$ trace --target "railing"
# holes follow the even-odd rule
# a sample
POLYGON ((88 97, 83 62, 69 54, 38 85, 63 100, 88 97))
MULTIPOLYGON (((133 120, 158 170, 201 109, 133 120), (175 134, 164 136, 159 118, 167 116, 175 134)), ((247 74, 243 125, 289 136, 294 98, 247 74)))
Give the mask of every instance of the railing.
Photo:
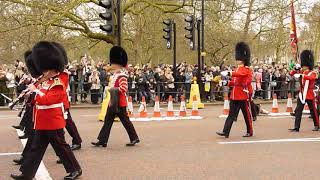
MULTIPOLYGON (((139 88, 139 84, 135 83, 135 89, 132 89, 132 83, 128 83, 129 90, 128 91, 128 95, 133 97, 134 101, 140 101, 142 96, 148 96, 148 100, 153 101, 155 96, 159 96, 161 101, 166 101, 169 95, 171 95, 174 97, 175 101, 179 101, 181 95, 184 95, 188 100, 190 92, 191 84, 182 82, 174 82, 174 88, 166 88, 170 83, 157 82, 152 90, 148 89, 140 91, 144 88, 139 88)), ((271 94, 275 93, 279 96, 286 97, 289 91, 294 95, 299 91, 299 82, 296 81, 274 81, 273 83, 269 82, 262 82, 261 85, 260 95, 265 99, 271 99, 271 94), (273 87, 274 82, 276 82, 277 86, 273 87)), ((79 100, 83 102, 92 97, 98 99, 98 102, 101 102, 104 90, 104 86, 102 84, 100 89, 96 90, 90 90, 89 85, 86 81, 82 84, 77 82, 70 82, 70 92, 71 102, 75 103, 79 100)), ((223 100, 224 93, 229 93, 230 88, 226 87, 219 87, 218 83, 212 82, 206 85, 206 83, 202 82, 199 87, 202 100, 223 100), (210 86, 210 90, 208 92, 206 86, 210 86)), ((1 92, 3 95, 0 94, 0 101, 7 99, 5 96, 12 98, 12 97, 16 97, 16 93, 1 92)), ((260 93, 256 93, 257 96, 260 93)), ((7 104, 10 101, 6 101, 7 104)))

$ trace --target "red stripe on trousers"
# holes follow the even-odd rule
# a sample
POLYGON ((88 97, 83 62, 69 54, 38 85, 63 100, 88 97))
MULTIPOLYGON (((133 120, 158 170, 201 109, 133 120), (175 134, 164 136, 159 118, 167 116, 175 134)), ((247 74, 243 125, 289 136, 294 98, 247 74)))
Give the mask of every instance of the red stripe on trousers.
POLYGON ((315 105, 316 104, 314 99, 313 101, 312 99, 313 109, 316 120, 316 125, 319 126, 319 121, 318 116, 317 109, 315 105))
POLYGON ((246 110, 248 118, 250 131, 250 135, 253 135, 252 123, 251 114, 249 110, 249 107, 248 102, 247 100, 245 104, 246 106, 246 110))

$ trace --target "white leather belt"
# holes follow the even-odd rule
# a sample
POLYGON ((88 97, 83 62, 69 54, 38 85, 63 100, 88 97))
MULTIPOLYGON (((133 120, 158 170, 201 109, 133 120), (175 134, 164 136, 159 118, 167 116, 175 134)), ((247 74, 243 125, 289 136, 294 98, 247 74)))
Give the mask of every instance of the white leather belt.
POLYGON ((60 104, 54 104, 46 106, 47 105, 36 105, 36 109, 45 110, 46 109, 59 108, 63 108, 63 103, 58 103, 60 104))

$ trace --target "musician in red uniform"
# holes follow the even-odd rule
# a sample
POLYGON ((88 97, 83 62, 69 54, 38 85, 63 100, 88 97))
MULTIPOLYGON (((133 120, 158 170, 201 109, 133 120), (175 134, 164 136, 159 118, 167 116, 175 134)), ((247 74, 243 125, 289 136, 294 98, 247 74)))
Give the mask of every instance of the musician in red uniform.
MULTIPOLYGON (((22 124, 25 124, 25 129, 30 128, 28 136, 27 142, 23 150, 20 158, 18 159, 14 159, 13 162, 17 164, 15 165, 21 165, 27 154, 31 148, 32 143, 34 135, 35 130, 33 129, 34 125, 33 120, 33 110, 34 106, 33 101, 35 94, 36 93, 33 93, 29 95, 26 95, 30 97, 25 97, 25 99, 28 99, 26 103, 26 108, 25 112, 23 116, 23 120, 26 121, 22 124)), ((38 79, 40 76, 41 78, 42 73, 38 71, 37 70, 35 66, 31 57, 32 56, 32 52, 31 51, 27 51, 25 54, 25 63, 28 71, 33 78, 38 79)))
POLYGON ((225 71, 220 74, 224 76, 229 75, 233 78, 228 83, 227 81, 223 82, 223 85, 227 85, 232 88, 230 96, 230 109, 229 114, 225 122, 223 132, 217 132, 218 135, 228 138, 230 133, 231 128, 234 121, 237 117, 239 110, 241 109, 245 120, 247 129, 247 133, 242 137, 249 137, 253 136, 252 117, 249 106, 250 100, 250 96, 252 76, 252 70, 248 67, 250 64, 250 50, 248 45, 244 42, 240 42, 236 45, 235 52, 235 56, 238 66, 234 71, 228 72, 225 71))
POLYGON ((314 58, 313 53, 309 50, 305 50, 301 53, 300 57, 302 69, 301 73, 291 73, 294 77, 300 79, 300 83, 301 85, 300 90, 297 101, 297 106, 295 110, 295 124, 294 128, 290 129, 288 129, 292 132, 299 132, 300 128, 302 114, 305 104, 307 103, 309 107, 311 116, 313 120, 314 124, 314 128, 313 131, 318 131, 319 129, 319 119, 317 110, 316 105, 314 89, 315 87, 315 80, 317 79, 317 75, 315 71, 313 71, 314 63, 314 58))
MULTIPOLYGON (((67 69, 65 69, 64 72, 61 73, 61 79, 65 86, 67 91, 66 90, 66 95, 64 98, 64 106, 66 113, 66 129, 71 137, 72 137, 72 143, 71 148, 72 150, 76 150, 81 149, 81 146, 82 140, 79 133, 76 125, 72 118, 70 111, 70 107, 69 92, 70 88, 69 87, 69 73, 67 69)), ((56 46, 61 52, 64 58, 64 64, 65 66, 68 65, 68 59, 67 54, 63 46, 60 44, 56 42, 52 42, 52 44, 56 46)), ((61 163, 61 161, 56 161, 59 163, 61 163)))
POLYGON ((64 107, 63 100, 66 94, 66 90, 61 78, 61 73, 64 69, 63 57, 60 51, 51 43, 43 40, 35 45, 32 50, 32 58, 39 72, 42 72, 41 83, 37 87, 33 85, 29 85, 28 88, 31 92, 37 92, 33 103, 35 104, 33 116, 35 133, 33 139, 30 151, 27 154, 21 166, 20 171, 23 173, 19 175, 10 174, 13 179, 27 180, 32 179, 35 175, 43 157, 49 143, 51 144, 57 155, 59 155, 68 174, 64 179, 77 179, 82 173, 80 166, 69 146, 66 142, 64 136, 64 130, 66 123, 64 116, 64 107))
POLYGON ((111 99, 109 104, 105 118, 104 124, 98 136, 98 142, 92 142, 92 145, 106 147, 109 138, 110 132, 116 115, 119 117, 121 122, 125 128, 129 136, 130 142, 126 146, 133 146, 140 141, 133 125, 128 116, 127 111, 127 102, 126 95, 128 90, 127 73, 126 69, 123 67, 126 67, 128 59, 125 51, 123 48, 115 46, 110 51, 110 62, 113 73, 113 76, 111 77, 110 90, 110 95, 111 99))

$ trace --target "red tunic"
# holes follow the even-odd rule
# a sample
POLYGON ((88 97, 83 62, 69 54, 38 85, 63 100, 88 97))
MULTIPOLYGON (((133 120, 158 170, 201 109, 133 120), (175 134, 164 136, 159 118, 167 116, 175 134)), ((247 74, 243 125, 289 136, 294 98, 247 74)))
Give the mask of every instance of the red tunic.
POLYGON ((252 80, 252 72, 250 68, 246 66, 238 66, 231 74, 232 78, 230 82, 228 84, 229 87, 233 87, 232 90, 230 97, 231 100, 246 100, 249 98, 249 94, 252 93, 252 88, 251 84, 252 80))
POLYGON ((128 90, 127 75, 125 70, 121 70, 119 71, 114 73, 114 74, 111 78, 110 88, 114 87, 119 89, 119 106, 122 107, 126 107, 127 105, 127 101, 126 94, 128 90))
POLYGON ((317 77, 317 76, 316 72, 308 70, 304 71, 303 70, 302 85, 301 92, 302 94, 305 87, 306 81, 309 80, 309 82, 306 98, 307 100, 311 100, 315 99, 314 91, 313 91, 315 87, 315 81, 317 77))
POLYGON ((63 83, 65 88, 66 88, 66 96, 65 96, 63 101, 64 105, 65 110, 66 109, 69 109, 70 108, 69 93, 69 75, 68 71, 64 71, 63 73, 62 71, 60 78, 63 83))
POLYGON ((65 127, 66 123, 64 116, 64 106, 63 102, 66 95, 66 91, 61 79, 61 74, 56 77, 43 82, 38 86, 36 92, 37 94, 35 98, 34 114, 34 129, 39 130, 54 130, 61 129, 65 127))

